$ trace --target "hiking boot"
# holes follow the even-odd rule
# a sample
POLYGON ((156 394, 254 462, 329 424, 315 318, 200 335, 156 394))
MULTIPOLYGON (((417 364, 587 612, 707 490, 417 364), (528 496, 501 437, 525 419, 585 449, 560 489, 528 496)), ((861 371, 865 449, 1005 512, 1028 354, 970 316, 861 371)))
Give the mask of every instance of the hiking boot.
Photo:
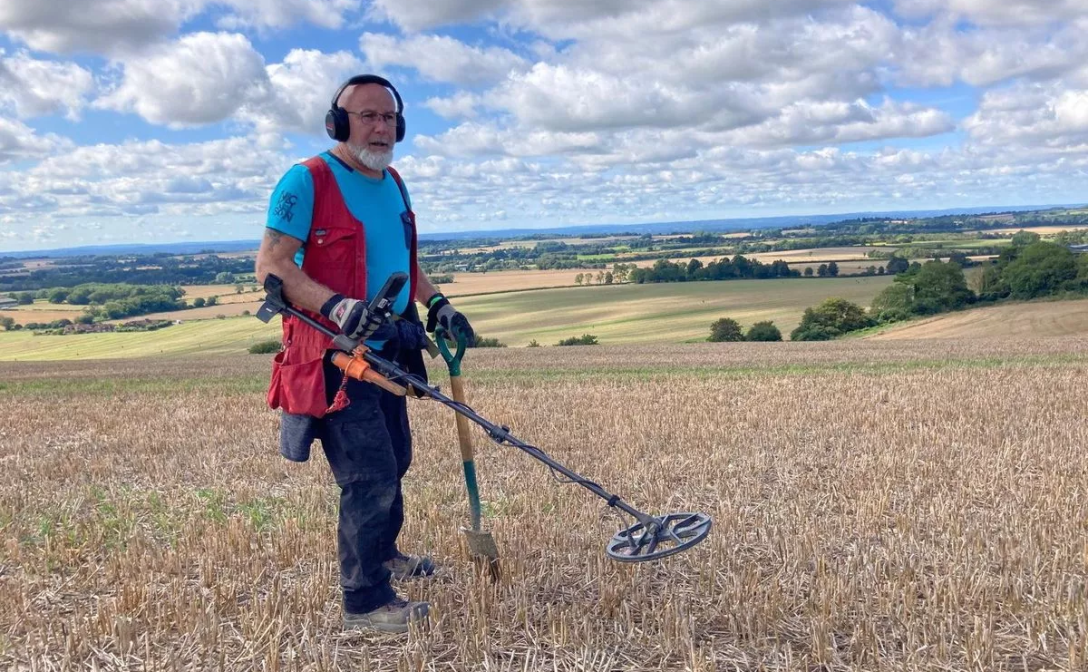
POLYGON ((436 566, 429 557, 424 556, 408 555, 398 552, 396 556, 382 564, 392 573, 394 579, 402 580, 414 577, 430 576, 435 572, 436 566))
POLYGON ((343 627, 344 631, 373 631, 389 633, 405 633, 409 631, 410 622, 423 620, 429 612, 429 604, 425 602, 411 602, 397 598, 390 603, 364 614, 344 613, 343 627))

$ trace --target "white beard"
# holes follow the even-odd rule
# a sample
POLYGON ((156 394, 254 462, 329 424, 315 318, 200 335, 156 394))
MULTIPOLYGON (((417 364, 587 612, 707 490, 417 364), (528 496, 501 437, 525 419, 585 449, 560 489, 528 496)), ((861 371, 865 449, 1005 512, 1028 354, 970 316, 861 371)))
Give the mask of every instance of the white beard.
POLYGON ((366 146, 349 145, 349 148, 361 164, 374 171, 381 172, 391 164, 393 157, 393 152, 392 148, 383 152, 376 152, 371 150, 366 146))

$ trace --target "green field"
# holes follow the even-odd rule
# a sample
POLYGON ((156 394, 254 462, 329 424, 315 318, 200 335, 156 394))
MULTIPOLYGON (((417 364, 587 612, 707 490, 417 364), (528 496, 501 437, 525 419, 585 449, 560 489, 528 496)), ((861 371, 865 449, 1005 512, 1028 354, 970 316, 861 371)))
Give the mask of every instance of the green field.
MULTIPOLYGON (((592 332, 604 344, 659 342, 676 343, 706 339, 711 322, 721 317, 734 317, 745 327, 759 320, 773 320, 785 335, 798 324, 804 309, 834 295, 865 305, 893 279, 884 275, 858 278, 763 280, 600 286, 516 292, 456 299, 456 304, 470 318, 477 331, 511 346, 524 346, 534 339, 542 345, 552 345, 563 338, 592 332)), ((39 337, 24 331, 0 333, 0 361, 25 360, 144 357, 183 354, 242 353, 254 342, 279 336, 278 320, 266 326, 253 317, 193 320, 155 332, 113 333, 39 337)))

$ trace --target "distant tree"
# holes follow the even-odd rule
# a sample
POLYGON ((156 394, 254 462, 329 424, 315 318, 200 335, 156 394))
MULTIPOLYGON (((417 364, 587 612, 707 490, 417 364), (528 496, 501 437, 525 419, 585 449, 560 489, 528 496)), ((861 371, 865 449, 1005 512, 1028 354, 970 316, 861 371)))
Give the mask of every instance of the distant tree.
POLYGON ((218 304, 218 299, 216 296, 212 296, 207 298, 206 303, 207 306, 214 306, 218 304))
POLYGON ((15 319, 9 316, 4 316, 0 318, 0 324, 4 329, 6 331, 12 331, 15 325, 15 319))
POLYGON ((829 276, 833 277, 837 277, 839 273, 839 268, 836 262, 833 261, 828 264, 827 268, 827 272, 829 276))
POLYGON ((744 334, 738 322, 731 318, 722 318, 711 324, 711 333, 707 340, 711 342, 735 342, 744 340, 744 334))
POLYGON ((842 298, 829 298, 817 306, 808 308, 804 312, 801 323, 791 334, 791 340, 799 341, 810 340, 830 340, 846 333, 872 326, 875 322, 860 306, 842 298))
POLYGON ((612 272, 606 272, 604 276, 604 284, 609 285, 613 284, 614 277, 612 272))
POLYGON ((882 322, 890 322, 908 319, 912 316, 913 308, 914 286, 908 283, 893 283, 882 290, 873 300, 870 306, 870 315, 882 322))
POLYGON ((23 292, 17 295, 17 301, 19 305, 31 305, 34 301, 34 295, 30 292, 23 292))
POLYGON ((910 266, 910 262, 905 258, 893 255, 888 261, 886 271, 890 274, 896 275, 904 272, 908 270, 910 266))
POLYGON ((974 301, 974 295, 968 286, 961 267, 953 263, 944 263, 930 260, 915 273, 907 274, 903 281, 912 284, 914 288, 912 307, 914 314, 933 314, 958 309, 974 301))
POLYGON ((48 302, 56 304, 63 304, 68 297, 68 290, 64 288, 56 288, 51 290, 48 296, 48 302))
POLYGON ((883 275, 887 272, 884 266, 879 266, 878 265, 877 270, 878 275, 883 275))
POLYGON ((750 328, 745 337, 746 341, 761 341, 765 342, 772 341, 782 341, 782 335, 779 329, 774 325, 773 321, 761 321, 753 324, 750 328))
POLYGON ((193 308, 203 308, 206 304, 206 299, 202 297, 198 297, 193 300, 193 308))
POLYGON ((578 273, 575 277, 575 281, 576 285, 582 285, 584 280, 584 276, 582 273, 578 273))
POLYGON ((215 279, 216 284, 234 284, 236 281, 235 274, 225 271, 216 274, 215 279))
POLYGON ((829 272, 829 268, 827 264, 820 264, 817 270, 817 275, 820 277, 827 277, 829 272))
POLYGON ((1013 298, 1028 299, 1053 293, 1065 289, 1071 289, 1078 274, 1077 261, 1069 248, 1049 242, 1036 242, 1026 246, 1020 255, 1003 270, 1002 279, 1007 283, 1013 298))
POLYGON ((810 267, 806 267, 804 271, 804 276, 807 277, 812 277, 814 273, 812 268, 810 267))
POLYGON ((959 251, 952 252, 949 257, 949 263, 954 263, 962 268, 965 268, 971 265, 970 259, 968 257, 965 252, 959 251))
POLYGON ((244 285, 240 283, 239 283, 235 285, 235 291, 238 295, 244 292, 244 285))
POLYGON ((1015 247, 1026 247, 1032 244, 1040 241, 1040 236, 1038 233, 1021 230, 1012 236, 1012 245, 1015 247))

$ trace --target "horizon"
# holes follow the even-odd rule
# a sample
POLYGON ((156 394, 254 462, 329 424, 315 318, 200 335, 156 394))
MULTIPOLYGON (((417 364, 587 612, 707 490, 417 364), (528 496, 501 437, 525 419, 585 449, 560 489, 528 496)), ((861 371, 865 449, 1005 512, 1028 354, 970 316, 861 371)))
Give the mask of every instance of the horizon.
POLYGON ((5 0, 0 11, 0 253, 101 244, 151 244, 260 237, 272 188, 290 165, 330 147, 322 121, 333 91, 348 76, 368 71, 390 78, 404 97, 408 136, 396 148, 395 164, 407 181, 423 234, 669 222, 1003 207, 1078 202, 1088 175, 1088 41, 1088 5, 1072 2, 980 0, 795 0, 774 4, 717 0, 636 0, 618 4, 609 0, 469 0, 452 4, 377 0, 120 0, 5 0))
MULTIPOLYGON (((699 230, 699 225, 709 226, 708 231, 745 230, 760 230, 778 228, 778 225, 759 226, 757 222, 784 219, 825 219, 807 225, 822 226, 865 217, 882 218, 897 216, 919 219, 923 217, 961 214, 968 216, 1014 212, 1030 212, 1054 209, 1088 207, 1088 203, 1068 203, 1021 206, 987 206, 941 209, 857 212, 753 217, 724 218, 705 220, 673 220, 632 224, 613 224, 609 223, 531 228, 504 228, 458 231, 441 231, 421 233, 421 240, 447 240, 473 237, 488 238, 505 238, 537 235, 576 236, 581 228, 587 233, 604 229, 629 229, 628 233, 636 234, 639 228, 676 226, 674 233, 691 233, 699 230), (737 226, 726 226, 737 221, 737 226), (751 225, 741 224, 751 221, 751 225)), ((91 244, 60 247, 44 247, 15 250, 0 250, 0 259, 10 254, 24 258, 32 253, 59 253, 108 248, 123 248, 146 247, 149 252, 165 247, 207 245, 214 251, 216 245, 229 246, 252 243, 259 244, 260 237, 239 239, 167 240, 146 243, 135 241, 121 241, 105 244, 91 244)))

